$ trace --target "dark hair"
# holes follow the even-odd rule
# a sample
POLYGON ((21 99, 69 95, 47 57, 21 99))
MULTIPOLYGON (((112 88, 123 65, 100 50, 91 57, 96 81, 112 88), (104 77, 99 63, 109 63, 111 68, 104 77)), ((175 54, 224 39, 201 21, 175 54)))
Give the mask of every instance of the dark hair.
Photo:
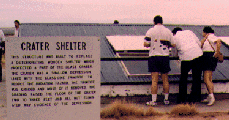
POLYGON ((19 20, 15 20, 14 22, 18 23, 20 26, 20 24, 19 20))
POLYGON ((154 20, 155 24, 161 23, 162 25, 163 21, 163 20, 161 16, 159 15, 158 15, 154 17, 154 20))
POLYGON ((205 26, 203 30, 203 32, 208 33, 214 33, 214 30, 209 26, 205 26))
POLYGON ((174 35, 178 32, 176 31, 182 31, 182 29, 183 28, 177 27, 173 29, 172 32, 174 35))

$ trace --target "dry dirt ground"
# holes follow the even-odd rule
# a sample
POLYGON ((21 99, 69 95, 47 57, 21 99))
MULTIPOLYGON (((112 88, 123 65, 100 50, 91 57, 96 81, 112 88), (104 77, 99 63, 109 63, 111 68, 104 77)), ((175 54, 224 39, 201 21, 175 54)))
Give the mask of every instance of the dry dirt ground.
POLYGON ((173 107, 169 112, 165 113, 163 113, 159 112, 152 107, 142 108, 132 103, 124 103, 120 101, 116 101, 112 103, 107 105, 106 107, 102 108, 101 109, 100 116, 101 114, 101 120, 148 120, 229 120, 229 111, 227 112, 213 112, 203 113, 198 111, 195 105, 185 104, 179 104, 173 107))
POLYGON ((229 120, 229 115, 228 113, 224 113, 220 112, 222 113, 199 113, 198 115, 190 116, 174 116, 167 114, 165 114, 157 116, 142 117, 128 116, 121 117, 117 118, 102 118, 99 120, 229 120))

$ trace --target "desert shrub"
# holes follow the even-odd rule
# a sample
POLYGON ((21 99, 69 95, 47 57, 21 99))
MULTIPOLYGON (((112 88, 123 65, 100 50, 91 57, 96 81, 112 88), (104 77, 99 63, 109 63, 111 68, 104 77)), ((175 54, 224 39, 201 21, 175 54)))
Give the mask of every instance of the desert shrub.
POLYGON ((170 113, 170 114, 175 115, 188 116, 192 116, 198 114, 198 112, 195 106, 196 105, 184 104, 181 104, 177 105, 174 107, 172 109, 170 113))
POLYGON ((151 107, 145 112, 145 116, 150 116, 161 115, 163 114, 158 112, 154 109, 152 108, 154 107, 151 107))
POLYGON ((150 108, 145 112, 143 108, 139 107, 132 103, 127 103, 119 101, 116 101, 114 102, 105 108, 102 109, 100 113, 101 118, 118 118, 126 116, 134 116, 138 117, 147 116, 158 115, 158 111, 157 113, 153 108, 150 108))

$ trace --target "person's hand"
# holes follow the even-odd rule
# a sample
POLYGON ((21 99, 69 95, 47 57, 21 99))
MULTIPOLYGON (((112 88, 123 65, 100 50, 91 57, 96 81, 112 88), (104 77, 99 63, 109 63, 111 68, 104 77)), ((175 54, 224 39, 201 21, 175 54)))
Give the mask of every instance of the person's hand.
POLYGON ((219 52, 215 52, 214 57, 216 58, 221 54, 219 52))

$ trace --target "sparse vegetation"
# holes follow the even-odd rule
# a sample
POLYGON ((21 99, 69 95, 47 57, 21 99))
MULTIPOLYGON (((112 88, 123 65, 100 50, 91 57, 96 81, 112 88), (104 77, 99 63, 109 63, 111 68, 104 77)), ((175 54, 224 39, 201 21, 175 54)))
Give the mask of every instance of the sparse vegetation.
POLYGON ((136 104, 127 103, 119 101, 116 101, 114 102, 107 107, 101 110, 100 114, 101 116, 101 118, 114 118, 119 119, 120 117, 131 116, 141 117, 146 116, 150 116, 159 115, 162 113, 159 113, 152 108, 152 107, 150 108, 145 112, 143 108, 140 108, 135 105, 136 104))
POLYGON ((195 106, 196 105, 184 104, 180 104, 178 105, 177 105, 173 108, 172 109, 170 114, 172 115, 185 116, 192 116, 198 114, 198 112, 195 106))
POLYGON ((150 107, 145 113, 145 116, 150 116, 163 115, 163 113, 160 113, 155 110, 155 109, 152 108, 154 107, 150 107))
POLYGON ((221 116, 225 113, 221 112, 207 112, 209 113, 204 113, 200 114, 201 117, 206 118, 214 118, 218 116, 221 116))

